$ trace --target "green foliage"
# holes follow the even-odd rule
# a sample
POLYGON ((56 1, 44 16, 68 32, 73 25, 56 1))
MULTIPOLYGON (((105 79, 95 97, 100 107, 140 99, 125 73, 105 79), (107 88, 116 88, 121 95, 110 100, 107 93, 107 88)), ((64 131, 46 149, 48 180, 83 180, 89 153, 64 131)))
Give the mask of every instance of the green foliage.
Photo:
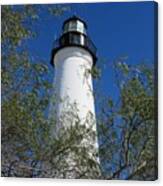
POLYGON ((101 74, 100 68, 99 68, 95 66, 93 66, 93 69, 92 67, 90 74, 91 72, 92 77, 95 79, 99 78, 101 74))
MULTIPOLYGON (((22 40, 25 39, 30 38, 32 33, 30 29, 23 24, 24 20, 25 20, 30 17, 32 19, 35 14, 34 7, 32 6, 23 6, 20 11, 14 11, 13 8, 14 10, 13 6, 9 6, 5 5, 3 6, 2 7, 2 13, 1 11, 2 21, 1 25, 2 33, 1 37, 2 39, 2 43, 3 43, 2 47, 7 47, 4 49, 10 50, 14 47, 16 47, 19 45, 21 45, 22 40)), ((2 52, 7 52, 4 50, 2 50, 2 52)))
POLYGON ((108 97, 108 110, 103 109, 103 114, 102 123, 100 120, 100 133, 102 144, 100 149, 101 155, 101 161, 104 165, 104 170, 103 174, 105 179, 123 179, 125 174, 125 179, 153 180, 157 179, 157 142, 156 137, 157 133, 156 112, 157 106, 155 100, 156 98, 154 92, 154 73, 153 68, 146 65, 138 65, 135 67, 130 67, 123 62, 122 65, 115 65, 116 76, 118 85, 120 91, 120 99, 118 103, 114 104, 112 100, 108 97), (112 118, 112 120, 108 120, 107 118, 112 118), (136 70, 139 74, 135 73, 136 70), (119 86, 123 83, 123 86, 119 86), (113 171, 112 166, 115 170, 113 171))

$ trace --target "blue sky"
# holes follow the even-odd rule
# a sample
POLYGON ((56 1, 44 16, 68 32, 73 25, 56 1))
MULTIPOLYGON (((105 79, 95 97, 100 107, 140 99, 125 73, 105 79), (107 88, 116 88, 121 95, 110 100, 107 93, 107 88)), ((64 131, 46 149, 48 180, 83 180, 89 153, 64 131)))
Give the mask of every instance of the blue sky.
MULTIPOLYGON (((88 31, 89 35, 97 48, 98 54, 99 59, 102 59, 106 62, 103 64, 101 80, 96 85, 104 94, 109 95, 115 99, 118 97, 118 91, 116 87, 114 78, 113 74, 113 70, 111 66, 115 59, 121 56, 128 56, 127 63, 133 65, 140 63, 144 61, 147 63, 153 63, 154 59, 154 5, 153 1, 147 2, 124 2, 119 3, 115 2, 109 3, 86 3, 68 4, 71 8, 71 10, 66 12, 63 16, 57 17, 48 16, 45 12, 41 14, 42 19, 35 25, 35 29, 38 31, 38 35, 37 39, 31 40, 28 43, 31 53, 37 54, 40 58, 44 59, 51 69, 52 73, 48 75, 53 80, 53 69, 50 64, 50 55, 54 39, 61 34, 62 25, 64 20, 75 14, 85 20, 88 26, 88 31)), ((100 60, 96 62, 100 64, 100 60)))

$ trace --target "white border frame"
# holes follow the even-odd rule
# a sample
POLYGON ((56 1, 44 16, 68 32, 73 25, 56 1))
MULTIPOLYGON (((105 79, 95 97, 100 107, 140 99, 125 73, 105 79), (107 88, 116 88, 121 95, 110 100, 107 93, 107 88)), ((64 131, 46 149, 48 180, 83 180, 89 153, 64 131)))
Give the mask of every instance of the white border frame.
MULTIPOLYGON (((162 42, 163 44, 163 38, 161 34, 162 32, 163 34, 163 21, 161 23, 161 19, 163 20, 163 0, 157 0, 155 1, 159 3, 159 30, 158 28, 159 34, 158 36, 159 40, 158 46, 159 52, 158 58, 159 64, 158 63, 159 68, 158 70, 159 78, 158 85, 159 105, 158 109, 159 117, 158 119, 159 123, 158 137, 159 153, 158 151, 159 158, 158 163, 159 161, 159 176, 158 174, 159 179, 158 180, 153 182, 149 181, 144 182, 140 181, 120 181, 114 180, 116 181, 106 180, 70 180, 62 179, 64 180, 54 179, 49 179, 39 178, 41 179, 35 178, 31 179, 27 178, 0 178, 0 185, 3 186, 11 186, 9 185, 16 186, 22 185, 25 186, 43 186, 47 185, 49 186, 53 185, 58 186, 65 186, 69 185, 73 186, 88 185, 101 186, 108 185, 127 185, 132 184, 133 186, 142 185, 163 185, 163 150, 161 142, 163 141, 163 133, 162 135, 163 129, 163 101, 161 97, 162 94, 163 96, 163 73, 161 73, 161 70, 163 70, 163 51, 161 51, 161 47, 163 50, 162 42)), ((49 1, 43 0, 1 0, 0 5, 9 4, 35 4, 56 3, 78 3, 83 2, 81 3, 88 2, 132 2, 132 0, 102 0, 104 1, 96 0, 98 1, 92 0, 47 0, 49 1)), ((134 0, 136 3, 136 1, 140 2, 140 0, 134 0)), ((1 18, 0 21, 1 23, 1 18)))

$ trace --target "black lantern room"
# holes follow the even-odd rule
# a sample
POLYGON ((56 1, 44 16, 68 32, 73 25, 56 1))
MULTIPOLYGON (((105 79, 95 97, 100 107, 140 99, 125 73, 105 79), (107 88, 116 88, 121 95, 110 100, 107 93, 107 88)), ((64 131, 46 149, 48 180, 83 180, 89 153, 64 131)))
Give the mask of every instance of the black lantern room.
POLYGON ((95 64, 97 59, 96 54, 96 48, 93 43, 90 39, 87 34, 87 26, 85 22, 83 20, 76 16, 73 16, 65 21, 63 24, 62 30, 62 34, 59 39, 58 39, 54 42, 54 46, 52 50, 51 57, 51 64, 54 65, 53 63, 53 59, 57 51, 65 47, 72 46, 76 46, 81 47, 89 51, 91 54, 93 58, 94 66, 95 64))

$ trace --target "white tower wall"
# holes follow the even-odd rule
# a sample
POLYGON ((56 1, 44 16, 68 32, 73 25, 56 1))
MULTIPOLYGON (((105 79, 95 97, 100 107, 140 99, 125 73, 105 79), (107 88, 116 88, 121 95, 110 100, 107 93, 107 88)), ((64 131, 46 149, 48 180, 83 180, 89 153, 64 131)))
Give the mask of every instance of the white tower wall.
POLYGON ((57 52, 54 59, 55 69, 55 78, 54 82, 56 91, 56 95, 58 99, 57 109, 57 113, 58 117, 62 114, 62 112, 66 109, 67 103, 72 104, 76 104, 76 105, 78 109, 78 114, 81 120, 81 121, 86 118, 87 115, 90 111, 95 117, 94 102, 92 84, 92 79, 91 74, 90 72, 92 67, 93 61, 92 57, 88 51, 79 47, 66 47, 57 52))
POLYGON ((85 126, 89 128, 90 126, 96 135, 96 139, 92 142, 96 150, 98 147, 97 137, 96 122, 95 111, 93 91, 92 81, 91 70, 93 63, 93 59, 91 54, 86 50, 80 47, 74 46, 69 47, 65 47, 61 49, 56 53, 54 57, 55 73, 54 84, 55 90, 54 99, 56 100, 55 107, 51 109, 51 116, 56 118, 57 125, 53 128, 53 133, 57 138, 57 136, 63 128, 66 128, 74 124, 76 120, 76 116, 73 116, 72 113, 77 114, 80 120, 80 124, 85 126), (71 118, 69 123, 68 118, 71 118))

